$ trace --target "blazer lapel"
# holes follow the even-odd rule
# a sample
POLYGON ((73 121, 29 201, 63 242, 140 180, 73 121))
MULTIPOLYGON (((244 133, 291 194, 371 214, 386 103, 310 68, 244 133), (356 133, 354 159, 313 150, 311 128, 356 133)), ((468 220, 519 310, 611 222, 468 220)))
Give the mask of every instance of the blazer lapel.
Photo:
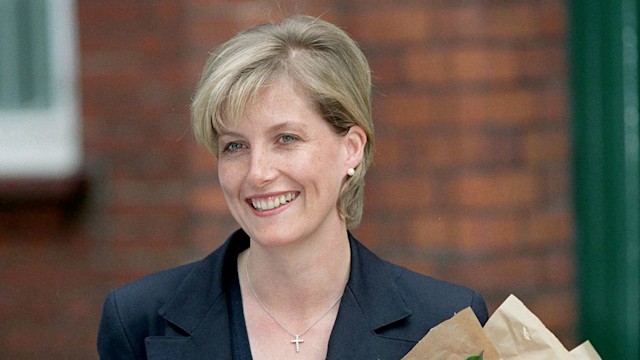
POLYGON ((222 247, 201 261, 179 286, 175 296, 164 306, 158 312, 161 317, 165 319, 168 324, 165 336, 158 336, 148 337, 145 341, 147 356, 150 360, 203 359, 207 357, 226 359, 231 357, 231 338, 228 311, 228 303, 224 290, 229 280, 234 278, 236 271, 236 256, 244 248, 248 247, 249 239, 243 232, 239 231, 232 235, 222 247))
POLYGON ((405 321, 412 313, 405 301, 390 272, 386 263, 364 247, 350 235, 351 253, 351 272, 329 342, 327 359, 399 359, 417 343, 419 337, 404 329, 405 321))
MULTIPOLYGON (((329 342, 327 359, 399 359, 415 345, 421 336, 408 326, 406 320, 412 313, 385 262, 369 251, 350 235, 351 259, 351 272, 329 342)), ((219 249, 200 262, 178 288, 173 299, 160 309, 159 314, 168 324, 165 336, 148 337, 145 341, 148 359, 159 360, 202 359, 207 357, 225 359, 231 358, 231 345, 227 299, 223 289, 236 271, 235 258, 240 251, 248 246, 249 238, 239 230, 219 249)))
POLYGON ((229 324, 227 312, 226 300, 223 295, 202 320, 202 324, 192 333, 185 336, 174 336, 150 337, 145 340, 148 359, 153 360, 200 359, 213 358, 231 359, 231 345, 229 324))

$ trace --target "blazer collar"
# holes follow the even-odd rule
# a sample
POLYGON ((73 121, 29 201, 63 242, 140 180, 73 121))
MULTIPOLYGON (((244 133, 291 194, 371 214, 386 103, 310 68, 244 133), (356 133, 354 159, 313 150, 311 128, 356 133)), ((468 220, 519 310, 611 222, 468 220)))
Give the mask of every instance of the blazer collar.
MULTIPOLYGON (((223 358, 231 358, 228 306, 225 291, 228 282, 236 278, 236 259, 238 254, 249 246, 249 238, 242 230, 238 230, 218 249, 198 263, 180 285, 174 297, 159 310, 159 315, 180 330, 173 336, 147 337, 146 344, 149 359, 184 359, 197 358, 206 353, 219 355, 223 358)), ((329 346, 329 354, 338 353, 342 356, 351 351, 355 355, 362 354, 363 346, 377 340, 378 333, 384 329, 387 337, 395 337, 392 324, 411 316, 411 311, 404 300, 400 291, 396 285, 388 264, 367 249, 350 234, 351 266, 350 275, 331 336, 329 346), (359 343, 360 347, 349 346, 355 342, 359 343)), ((406 334, 399 333, 398 338, 403 339, 406 334)))
POLYGON ((410 316, 412 312, 405 302, 397 286, 389 265, 357 241, 353 236, 349 235, 351 251, 351 271, 347 287, 366 319, 370 329, 374 331, 410 316))
POLYGON ((232 234, 222 246, 195 265, 193 269, 182 282, 178 288, 175 296, 158 311, 159 315, 180 331, 168 329, 167 336, 158 336, 148 337, 145 341, 148 359, 158 360, 165 359, 201 359, 206 354, 215 354, 215 358, 231 358, 231 336, 230 332, 227 296, 224 291, 227 287, 227 283, 236 278, 236 260, 238 254, 249 246, 249 238, 243 231, 239 230, 232 234))
POLYGON ((239 230, 232 234, 222 246, 198 263, 177 289, 176 294, 168 303, 159 310, 159 315, 189 334, 193 333, 200 325, 207 314, 215 304, 226 303, 223 295, 228 282, 235 278, 237 255, 249 246, 249 238, 243 231, 239 230))
MULTIPOLYGON (((171 300, 159 310, 158 314, 190 335, 196 330, 213 305, 221 301, 228 281, 235 278, 230 273, 236 271, 236 259, 238 254, 249 246, 249 237, 242 230, 238 230, 217 250, 198 263, 191 273, 186 277, 171 300)), ((411 311, 405 302, 390 272, 388 264, 375 255, 349 234, 351 254, 351 268, 346 290, 350 291, 367 321, 371 330, 375 330, 411 315, 411 311)))
POLYGON ((389 265, 367 249, 350 235, 351 255, 351 273, 330 338, 327 355, 327 359, 386 358, 399 358, 411 348, 420 337, 405 326, 404 320, 410 317, 412 313, 395 282, 394 277, 389 265), (406 344, 406 351, 402 350, 398 352, 397 341, 406 344))

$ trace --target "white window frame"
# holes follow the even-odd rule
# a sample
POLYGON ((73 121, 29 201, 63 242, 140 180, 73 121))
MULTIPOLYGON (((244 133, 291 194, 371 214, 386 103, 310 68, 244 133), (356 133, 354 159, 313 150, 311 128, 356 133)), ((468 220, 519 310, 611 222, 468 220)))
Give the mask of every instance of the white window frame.
POLYGON ((5 179, 23 178, 32 179, 36 178, 57 179, 70 177, 77 173, 81 167, 82 157, 81 129, 79 119, 79 98, 77 90, 77 22, 75 0, 47 0, 48 39, 50 46, 50 85, 51 99, 49 107, 17 110, 0 109, 0 180, 5 179))

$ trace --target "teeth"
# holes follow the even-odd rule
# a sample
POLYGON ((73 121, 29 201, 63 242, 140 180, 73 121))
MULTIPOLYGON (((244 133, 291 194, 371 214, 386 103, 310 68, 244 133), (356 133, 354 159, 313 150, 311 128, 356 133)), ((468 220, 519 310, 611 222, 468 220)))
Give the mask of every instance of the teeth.
POLYGON ((274 209, 279 207, 295 199, 295 193, 288 193, 282 195, 266 199, 251 199, 252 206, 256 209, 260 211, 265 211, 274 209))

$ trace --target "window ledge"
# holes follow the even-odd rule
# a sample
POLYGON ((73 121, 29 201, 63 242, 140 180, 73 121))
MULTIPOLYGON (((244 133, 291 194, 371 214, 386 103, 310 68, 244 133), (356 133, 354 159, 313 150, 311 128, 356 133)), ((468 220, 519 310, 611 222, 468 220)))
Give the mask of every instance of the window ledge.
POLYGON ((0 243, 13 240, 26 241, 40 241, 44 239, 55 239, 60 238, 60 234, 68 234, 78 229, 79 219, 88 194, 89 182, 85 174, 78 174, 67 178, 37 179, 0 179, 0 226, 3 230, 0 236, 0 243))
POLYGON ((65 203, 72 200, 85 197, 88 189, 88 180, 84 173, 77 174, 63 178, 16 178, 4 179, 0 178, 0 205, 42 203, 65 203))

